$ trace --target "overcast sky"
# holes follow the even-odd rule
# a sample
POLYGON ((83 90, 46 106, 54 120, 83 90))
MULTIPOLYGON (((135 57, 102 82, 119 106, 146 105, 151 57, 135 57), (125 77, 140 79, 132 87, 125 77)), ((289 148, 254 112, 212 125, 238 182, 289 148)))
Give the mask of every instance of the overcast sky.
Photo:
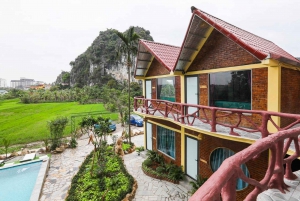
POLYGON ((139 26, 149 30, 155 41, 173 45, 181 46, 191 17, 191 6, 194 6, 227 22, 272 41, 295 57, 300 57, 300 0, 294 0, 177 0, 109 0, 105 1, 99 0, 18 0, 0 0, 0 78, 7 79, 7 86, 14 79, 24 77, 48 83, 54 82, 57 76, 62 70, 67 71, 71 69, 69 63, 88 48, 100 32, 109 28, 113 28, 123 32, 131 26, 139 26))

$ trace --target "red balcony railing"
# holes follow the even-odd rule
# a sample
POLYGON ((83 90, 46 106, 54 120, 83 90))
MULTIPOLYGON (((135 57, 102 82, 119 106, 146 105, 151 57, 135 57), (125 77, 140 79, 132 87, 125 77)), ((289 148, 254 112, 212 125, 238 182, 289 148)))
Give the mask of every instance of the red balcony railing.
POLYGON ((142 97, 135 97, 134 102, 134 108, 135 110, 146 114, 171 118, 175 121, 181 122, 183 124, 187 124, 191 126, 196 126, 195 121, 202 122, 202 125, 210 125, 210 132, 217 132, 217 125, 230 129, 229 134, 234 135, 239 135, 236 131, 244 131, 248 133, 260 133, 262 138, 263 138, 269 135, 268 126, 269 121, 279 131, 289 129, 300 123, 300 115, 257 110, 250 110, 236 109, 222 108, 199 105, 179 103, 156 99, 146 99, 142 97), (273 119, 273 117, 284 118, 289 120, 288 124, 281 128, 279 124, 278 126, 273 119))
POLYGON ((210 126, 210 132, 217 132, 217 125, 224 127, 229 128, 229 134, 233 135, 237 135, 237 130, 245 131, 249 133, 259 133, 262 139, 258 139, 255 143, 231 157, 225 160, 220 167, 193 196, 190 200, 212 201, 221 199, 224 201, 231 201, 236 199, 236 191, 235 187, 236 179, 239 178, 256 188, 247 196, 245 200, 256 200, 258 194, 270 188, 276 188, 283 192, 287 189, 287 185, 283 182, 283 177, 293 180, 298 177, 292 173, 291 166, 292 161, 299 157, 299 141, 298 136, 300 133, 300 127, 297 125, 300 121, 300 115, 265 111, 230 109, 205 106, 179 103, 153 99, 146 99, 142 97, 136 97, 134 103, 134 110, 150 115, 158 115, 167 118, 171 118, 175 121, 194 126, 196 121, 201 122, 210 126), (271 150, 271 155, 268 168, 264 177, 260 182, 246 176, 240 168, 241 165, 254 158, 267 149, 271 150), (278 126, 273 119, 275 117, 287 119, 288 124, 283 127, 278 126), (279 131, 271 135, 268 129, 269 121, 279 131), (294 148, 294 154, 286 158, 284 158, 289 148, 294 148), (283 165, 286 164, 285 172, 283 165), (191 112, 190 108, 193 108, 191 112))

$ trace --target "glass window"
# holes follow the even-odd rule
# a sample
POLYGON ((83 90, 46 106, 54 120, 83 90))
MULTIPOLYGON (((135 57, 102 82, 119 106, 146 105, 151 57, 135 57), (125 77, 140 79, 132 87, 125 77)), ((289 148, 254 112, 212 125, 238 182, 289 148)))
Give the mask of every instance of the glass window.
POLYGON ((158 150, 159 150, 164 153, 168 155, 173 158, 175 158, 175 132, 165 128, 158 126, 157 127, 157 144, 158 150))
POLYGON ((251 70, 247 70, 243 71, 237 71, 225 72, 215 73, 209 74, 209 79, 210 85, 209 83, 210 99, 210 106, 222 107, 226 108, 251 109, 251 70))
MULTIPOLYGON (((210 165, 213 172, 217 171, 218 169, 221 165, 224 160, 235 154, 233 151, 226 148, 217 148, 211 153, 210 158, 210 165)), ((237 180, 236 186, 236 190, 241 190, 247 187, 248 185, 249 184, 245 182, 239 178, 237 180)), ((242 163, 241 168, 242 170, 247 177, 249 177, 249 172, 246 165, 242 163)))
POLYGON ((175 102, 175 78, 173 77, 168 77, 166 78, 158 78, 157 81, 157 99, 166 100, 170 101, 175 102))

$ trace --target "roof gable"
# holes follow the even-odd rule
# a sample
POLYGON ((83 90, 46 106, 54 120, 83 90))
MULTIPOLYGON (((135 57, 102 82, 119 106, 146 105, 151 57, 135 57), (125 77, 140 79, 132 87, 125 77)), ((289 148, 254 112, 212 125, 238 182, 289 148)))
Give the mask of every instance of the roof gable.
MULTIPOLYGON (((195 29, 197 33, 204 36, 203 30, 207 31, 207 25, 218 31, 231 40, 239 45, 258 59, 261 60, 271 58, 285 62, 293 65, 300 66, 300 61, 284 50, 272 42, 237 27, 228 23, 194 7, 192 7, 193 14, 184 40, 181 49, 179 57, 173 70, 183 71, 187 63, 191 63, 190 59, 187 59, 188 55, 191 59, 194 53, 189 50, 185 48, 185 44, 191 40, 193 40, 192 35, 195 35, 195 29)), ((205 43, 205 39, 201 39, 196 42, 201 42, 201 40, 205 43)))
POLYGON ((138 49, 137 62, 135 72, 135 76, 145 76, 153 60, 153 56, 155 59, 161 63, 161 65, 165 67, 169 72, 173 69, 180 51, 180 47, 173 46, 156 42, 144 40, 140 40, 138 49))
POLYGON ((225 68, 229 66, 239 66, 260 63, 260 61, 251 54, 240 46, 232 41, 216 30, 213 31, 197 55, 193 60, 190 66, 186 71, 187 72, 203 70, 207 70, 221 68, 225 68))

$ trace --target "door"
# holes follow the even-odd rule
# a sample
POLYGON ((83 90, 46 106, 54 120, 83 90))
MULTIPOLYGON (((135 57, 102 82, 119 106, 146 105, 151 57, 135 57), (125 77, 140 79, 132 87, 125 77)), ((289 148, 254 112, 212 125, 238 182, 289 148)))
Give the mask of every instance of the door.
POLYGON ((192 178, 196 180, 197 179, 198 171, 198 140, 195 139, 190 137, 186 136, 186 174, 192 178))
MULTIPOLYGON (((186 103, 190 104, 194 104, 198 105, 199 103, 199 93, 198 80, 198 76, 186 76, 186 83, 185 87, 186 91, 186 103)), ((193 112, 197 111, 197 108, 189 107, 187 112, 188 114, 192 114, 193 112)))
MULTIPOLYGON (((152 83, 151 82, 153 81, 149 80, 144 81, 146 82, 145 97, 147 99, 151 99, 152 97, 152 83)), ((151 104, 151 103, 149 100, 148 104, 148 108, 151 104)))
POLYGON ((146 147, 147 145, 146 149, 148 150, 152 150, 152 124, 147 122, 146 125, 146 147))

